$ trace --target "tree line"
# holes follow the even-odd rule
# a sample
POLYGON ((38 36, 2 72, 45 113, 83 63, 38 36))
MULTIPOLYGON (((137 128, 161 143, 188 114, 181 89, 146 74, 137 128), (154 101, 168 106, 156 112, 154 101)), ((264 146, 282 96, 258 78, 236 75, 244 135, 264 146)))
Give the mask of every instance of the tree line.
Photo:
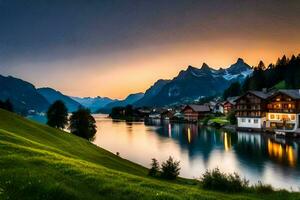
POLYGON ((276 85, 281 83, 281 88, 290 89, 300 89, 300 54, 297 56, 293 55, 289 58, 284 55, 282 58, 278 58, 276 64, 270 64, 266 66, 263 61, 260 61, 257 66, 254 66, 252 75, 248 76, 242 83, 238 82, 233 83, 225 90, 223 94, 223 98, 225 99, 232 96, 238 96, 244 93, 249 90, 261 90, 265 88, 269 89, 274 87, 276 85))
POLYGON ((8 111, 13 112, 14 111, 13 106, 10 100, 8 99, 4 100, 6 101, 1 101, 0 99, 0 108, 8 111))

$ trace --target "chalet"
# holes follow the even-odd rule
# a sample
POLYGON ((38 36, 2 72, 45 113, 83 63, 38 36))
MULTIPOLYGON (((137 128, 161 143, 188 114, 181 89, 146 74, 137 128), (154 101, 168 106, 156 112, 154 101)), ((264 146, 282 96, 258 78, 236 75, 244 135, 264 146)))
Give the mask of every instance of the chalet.
POLYGON ((222 102, 216 102, 212 101, 208 103, 210 108, 213 113, 224 113, 224 108, 222 102))
POLYGON ((266 118, 267 122, 266 127, 267 125, 267 129, 274 130, 283 130, 286 132, 300 132, 300 90, 280 90, 270 96, 268 101, 266 118))
POLYGON ((235 109, 236 102, 234 101, 236 100, 240 97, 230 97, 224 102, 223 103, 223 112, 225 115, 229 113, 234 109, 235 109))
POLYGON ((208 105, 195 105, 191 104, 193 105, 187 105, 183 108, 182 112, 184 116, 184 120, 192 122, 195 122, 209 114, 211 110, 210 109, 208 105))
POLYGON ((267 104, 267 100, 270 95, 270 94, 265 92, 259 91, 248 91, 247 93, 241 96, 235 100, 236 104, 236 111, 237 123, 238 129, 255 130, 260 130, 266 127, 266 118, 267 104))
POLYGON ((174 113, 172 110, 166 110, 164 112, 163 110, 160 114, 161 118, 161 120, 169 120, 173 117, 174 113))

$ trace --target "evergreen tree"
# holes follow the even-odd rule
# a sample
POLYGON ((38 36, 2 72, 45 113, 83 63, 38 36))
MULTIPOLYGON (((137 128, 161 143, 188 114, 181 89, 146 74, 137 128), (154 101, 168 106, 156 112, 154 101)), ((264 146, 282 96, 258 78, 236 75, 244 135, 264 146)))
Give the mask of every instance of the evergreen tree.
POLYGON ((65 105, 62 101, 58 100, 59 101, 55 101, 49 108, 47 112, 47 124, 52 127, 57 128, 64 129, 68 122, 68 111, 65 105))
POLYGON ((151 168, 149 170, 149 174, 148 172, 149 176, 154 176, 154 177, 158 175, 159 173, 159 162, 156 160, 158 159, 152 158, 151 168))
POLYGON ((242 90, 241 86, 239 82, 235 82, 233 83, 229 86, 230 87, 226 89, 223 94, 223 98, 226 100, 229 97, 237 96, 241 95, 242 90))
POLYGON ((9 99, 5 100, 4 102, 2 101, 0 101, 0 108, 4 109, 8 111, 13 112, 13 106, 9 99))
POLYGON ((10 100, 8 99, 4 102, 5 108, 5 109, 11 112, 13 112, 14 111, 13 106, 10 100))
POLYGON ((180 168, 179 166, 180 162, 178 161, 174 161, 172 157, 170 155, 169 159, 162 163, 161 169, 162 169, 161 175, 163 178, 173 180, 171 179, 176 179, 180 172, 180 168))
POLYGON ((77 111, 73 112, 70 118, 70 126, 69 128, 72 134, 73 134, 91 141, 93 140, 97 131, 96 128, 96 122, 89 109, 81 108, 80 107, 77 111))

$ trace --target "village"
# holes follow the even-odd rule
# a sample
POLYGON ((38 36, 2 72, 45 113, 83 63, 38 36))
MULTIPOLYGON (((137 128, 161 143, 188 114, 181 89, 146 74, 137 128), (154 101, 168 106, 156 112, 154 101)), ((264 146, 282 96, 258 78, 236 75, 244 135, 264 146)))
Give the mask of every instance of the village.
POLYGON ((189 104, 170 107, 156 108, 151 109, 145 108, 134 108, 131 106, 114 108, 111 115, 112 118, 122 118, 122 116, 130 116, 130 118, 125 117, 122 119, 136 120, 140 121, 145 120, 158 120, 167 121, 175 123, 198 123, 202 125, 210 125, 210 126, 230 128, 236 130, 274 133, 279 136, 300 136, 300 90, 294 89, 285 89, 268 91, 264 89, 260 91, 251 90, 240 96, 230 97, 222 101, 221 98, 215 98, 208 102, 201 104, 189 104))

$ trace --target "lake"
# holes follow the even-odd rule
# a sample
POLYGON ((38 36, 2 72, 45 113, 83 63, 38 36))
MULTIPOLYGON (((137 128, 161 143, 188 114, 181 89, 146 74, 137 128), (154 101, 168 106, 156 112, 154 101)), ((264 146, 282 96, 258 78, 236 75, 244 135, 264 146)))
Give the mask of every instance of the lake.
POLYGON ((171 156, 180 161, 181 172, 179 176, 190 178, 199 178, 206 169, 212 169, 217 167, 223 172, 236 172, 250 180, 251 183, 256 183, 260 180, 264 183, 272 184, 275 187, 298 191, 300 187, 300 167, 299 154, 300 140, 295 140, 279 139, 272 136, 258 133, 252 133, 242 132, 232 133, 222 130, 211 128, 204 128, 194 124, 173 124, 166 122, 161 124, 160 120, 154 120, 146 123, 142 122, 136 122, 114 121, 108 118, 104 115, 94 115, 97 122, 98 130, 94 143, 97 145, 114 153, 119 152, 121 157, 140 164, 146 167, 150 167, 151 158, 156 158, 160 163, 171 156))

